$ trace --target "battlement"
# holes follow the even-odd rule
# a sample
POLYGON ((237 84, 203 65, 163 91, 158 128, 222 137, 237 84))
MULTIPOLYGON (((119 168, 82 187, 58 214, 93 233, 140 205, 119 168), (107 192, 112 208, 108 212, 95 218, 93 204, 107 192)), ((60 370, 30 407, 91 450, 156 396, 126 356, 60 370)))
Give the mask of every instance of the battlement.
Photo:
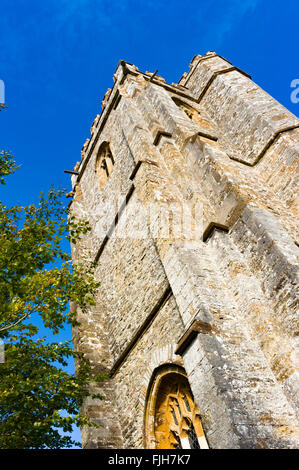
MULTIPOLYGON (((231 63, 214 52, 208 51, 204 56, 196 55, 192 60, 189 66, 189 72, 184 74, 177 84, 169 84, 161 77, 153 73, 147 72, 143 73, 136 66, 121 60, 113 76, 114 84, 112 88, 107 90, 101 104, 102 112, 95 117, 90 130, 92 136, 86 139, 81 151, 81 162, 79 166, 79 180, 97 140, 112 110, 116 108, 122 96, 120 88, 128 76, 139 76, 155 85, 160 86, 172 94, 198 104, 203 100, 203 105, 209 100, 209 96, 217 85, 214 81, 221 82, 221 76, 225 75, 226 87, 231 88, 238 89, 239 94, 234 94, 233 99, 241 102, 236 104, 236 113, 238 106, 243 107, 243 114, 247 107, 249 113, 243 116, 244 125, 248 124, 249 117, 253 121, 252 112, 255 108, 254 119, 264 118, 264 122, 259 128, 262 135, 266 131, 263 139, 261 135, 257 140, 260 145, 253 153, 251 147, 245 150, 250 154, 244 158, 244 149, 240 141, 232 153, 230 157, 249 165, 254 165, 260 160, 269 146, 273 144, 280 134, 299 127, 299 120, 251 81, 242 79, 242 75, 246 78, 251 79, 248 74, 235 67, 231 63), (243 97, 240 93, 244 88, 243 97), (235 84, 236 80, 240 83, 235 84)), ((222 117, 223 113, 232 103, 216 95, 210 105, 215 106, 211 111, 214 117, 222 117)), ((238 134, 226 139, 231 142, 239 141, 240 132, 238 128, 238 134)), ((249 132, 256 133, 254 122, 252 128, 244 130, 247 137, 249 132)), ((232 135, 230 123, 227 127, 223 125, 223 134, 227 131, 232 135)), ((73 183, 77 179, 72 177, 73 183)), ((78 170, 78 161, 76 165, 78 170)))

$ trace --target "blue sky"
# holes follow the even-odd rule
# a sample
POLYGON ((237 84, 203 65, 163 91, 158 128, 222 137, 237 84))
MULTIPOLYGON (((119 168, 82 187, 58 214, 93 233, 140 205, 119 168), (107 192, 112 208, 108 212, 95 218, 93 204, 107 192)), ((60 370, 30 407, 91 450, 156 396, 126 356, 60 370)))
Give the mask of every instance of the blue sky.
MULTIPOLYGON (((80 157, 81 146, 90 135, 89 129, 94 118, 100 111, 100 103, 107 89, 113 85, 112 77, 119 60, 123 59, 138 66, 143 71, 158 71, 170 83, 178 80, 195 54, 203 54, 209 50, 214 50, 251 75, 254 81, 298 116, 299 105, 291 102, 291 80, 299 79, 298 60, 298 1, 263 0, 120 0, 0 0, 0 78, 5 84, 5 99, 8 109, 0 115, 0 149, 11 149, 21 167, 8 181, 7 187, 1 188, 0 199, 10 204, 26 204, 36 200, 40 191, 48 189, 51 183, 70 188, 69 177, 63 173, 63 169, 71 169, 80 157)), ((71 332, 67 330, 64 336, 69 338, 71 332)))
POLYGON ((0 148, 10 149, 22 166, 17 175, 12 177, 2 197, 12 201, 30 202, 52 182, 65 186, 69 185, 69 177, 62 172, 66 168, 72 168, 80 156, 80 151, 95 116, 100 110, 100 102, 108 87, 112 86, 112 76, 119 60, 123 59, 135 64, 142 70, 157 70, 169 82, 177 81, 195 54, 213 50, 227 58, 235 65, 250 73, 256 82, 293 112, 298 114, 299 104, 292 104, 290 100, 290 82, 295 78, 299 78, 298 63, 298 3, 294 0, 284 1, 244 0, 179 0, 113 0, 1 0, 0 21, 0 77, 5 83, 7 111, 0 115, 0 148))

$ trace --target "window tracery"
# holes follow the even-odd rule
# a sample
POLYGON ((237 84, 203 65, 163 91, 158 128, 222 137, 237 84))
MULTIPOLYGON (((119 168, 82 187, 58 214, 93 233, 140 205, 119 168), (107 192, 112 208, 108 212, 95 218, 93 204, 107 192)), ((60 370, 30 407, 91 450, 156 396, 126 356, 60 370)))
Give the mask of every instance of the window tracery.
POLYGON ((103 142, 99 149, 95 164, 95 171, 97 175, 99 183, 100 189, 103 189, 113 169, 114 163, 114 159, 108 142, 103 142))
POLYGON ((175 98, 172 98, 176 105, 193 121, 199 123, 201 120, 200 114, 199 111, 198 111, 186 103, 174 97, 175 98))
POLYGON ((201 423, 198 408, 194 401, 187 377, 182 373, 169 371, 157 377, 153 386, 148 409, 149 417, 146 432, 153 434, 148 440, 149 447, 160 449, 179 449, 188 448, 193 449, 208 448, 208 446, 201 423))

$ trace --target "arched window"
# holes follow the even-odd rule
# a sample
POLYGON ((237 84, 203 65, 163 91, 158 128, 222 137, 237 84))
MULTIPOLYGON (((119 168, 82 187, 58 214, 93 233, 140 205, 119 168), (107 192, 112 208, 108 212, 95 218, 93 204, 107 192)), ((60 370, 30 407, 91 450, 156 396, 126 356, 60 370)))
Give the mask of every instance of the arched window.
POLYGON ((200 122, 201 118, 200 117, 200 113, 195 109, 191 107, 191 106, 175 97, 172 98, 172 99, 179 108, 182 109, 189 118, 195 122, 200 122))
POLYGON ((101 191, 103 189, 112 171, 114 163, 114 159, 108 142, 103 142, 100 147, 98 153, 95 164, 95 171, 97 175, 101 191))
POLYGON ((188 380, 185 373, 181 368, 174 366, 168 366, 156 374, 149 393, 145 418, 145 444, 147 448, 165 449, 186 448, 192 449, 209 448, 203 431, 197 406, 194 401, 188 380))

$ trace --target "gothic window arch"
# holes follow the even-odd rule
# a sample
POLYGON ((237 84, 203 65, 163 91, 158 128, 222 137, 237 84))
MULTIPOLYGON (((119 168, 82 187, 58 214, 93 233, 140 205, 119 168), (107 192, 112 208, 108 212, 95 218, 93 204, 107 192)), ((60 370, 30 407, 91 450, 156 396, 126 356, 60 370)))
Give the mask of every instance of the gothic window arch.
POLYGON ((99 148, 95 163, 95 170, 98 180, 101 191, 103 189, 113 169, 114 163, 114 159, 108 142, 103 142, 99 148))
POLYGON ((178 448, 199 449, 208 448, 208 444, 204 434, 197 405, 194 400, 188 380, 185 372, 181 367, 171 365, 161 368, 157 371, 152 382, 149 390, 145 416, 145 447, 159 449, 173 449, 178 448))
POLYGON ((172 99, 177 106, 193 121, 199 123, 200 121, 201 120, 199 111, 198 111, 192 107, 188 104, 175 97, 172 97, 172 99))

